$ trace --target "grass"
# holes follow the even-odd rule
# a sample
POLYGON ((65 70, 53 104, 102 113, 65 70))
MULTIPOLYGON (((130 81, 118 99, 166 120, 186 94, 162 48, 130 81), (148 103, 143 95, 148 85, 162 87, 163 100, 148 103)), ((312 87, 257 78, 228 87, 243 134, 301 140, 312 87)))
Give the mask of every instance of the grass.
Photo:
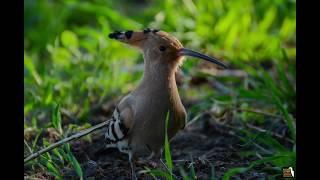
MULTIPOLYGON (((94 0, 89 2, 68 0, 69 1, 25 1, 25 31, 24 85, 25 145, 25 155, 49 144, 54 141, 76 131, 90 126, 89 121, 93 116, 92 107, 100 106, 106 102, 113 102, 136 87, 142 74, 142 56, 134 49, 108 39, 107 35, 114 30, 137 29, 148 27, 158 28, 172 33, 177 36, 185 46, 225 60, 233 70, 239 70, 247 75, 243 78, 231 74, 225 76, 213 75, 199 68, 201 64, 197 60, 187 59, 182 68, 185 78, 184 87, 179 90, 183 100, 197 100, 188 109, 188 119, 195 117, 205 110, 216 111, 227 111, 233 114, 231 118, 238 126, 234 128, 243 143, 243 152, 257 159, 245 167, 236 167, 226 171, 223 178, 227 179, 237 174, 263 167, 273 167, 277 173, 281 173, 281 168, 291 166, 295 168, 296 110, 296 44, 295 1, 285 0, 239 0, 229 1, 217 0, 211 1, 201 0, 127 1, 123 0, 115 1, 94 0), (273 134, 277 126, 284 124, 288 130, 284 135, 294 143, 284 144, 273 134), (219 89, 214 89, 206 84, 194 86, 190 85, 191 79, 205 77, 208 81, 220 83, 219 89), (68 121, 62 110, 66 111, 74 117, 75 121, 68 121), (248 124, 257 126, 266 131, 261 132, 248 128, 248 124), (263 113, 255 113, 236 109, 246 109, 263 113), (274 116, 265 116, 270 113, 274 116), (43 134, 49 133, 52 137, 43 134)), ((46 171, 50 177, 62 178, 61 170, 65 167, 74 169, 79 177, 83 176, 81 168, 68 145, 45 155, 25 166, 30 175, 46 171)), ((194 169, 185 170, 180 168, 180 176, 190 180, 197 173, 194 169)), ((170 163, 170 159, 166 159, 168 169, 176 168, 170 163)), ((153 171, 155 176, 161 176, 161 172, 153 171)), ((172 178, 172 172, 168 172, 165 177, 172 178)), ((212 165, 212 175, 216 171, 212 165)))

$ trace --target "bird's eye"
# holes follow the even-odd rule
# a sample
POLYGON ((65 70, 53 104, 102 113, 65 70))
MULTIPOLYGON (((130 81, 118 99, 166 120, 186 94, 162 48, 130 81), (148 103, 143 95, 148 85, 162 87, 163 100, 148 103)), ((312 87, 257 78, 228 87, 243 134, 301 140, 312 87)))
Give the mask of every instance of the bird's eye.
POLYGON ((161 46, 160 45, 159 50, 163 52, 164 50, 165 52, 166 48, 165 46, 161 46))

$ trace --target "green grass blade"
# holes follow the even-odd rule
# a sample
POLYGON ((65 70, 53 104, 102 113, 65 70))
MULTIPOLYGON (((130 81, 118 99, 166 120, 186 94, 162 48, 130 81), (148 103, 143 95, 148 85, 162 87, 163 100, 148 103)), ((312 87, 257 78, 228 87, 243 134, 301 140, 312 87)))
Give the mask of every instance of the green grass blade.
POLYGON ((172 180, 173 179, 172 175, 173 169, 173 164, 171 156, 170 147, 167 130, 168 126, 168 122, 170 117, 169 114, 169 110, 166 117, 165 130, 166 134, 165 135, 165 156, 166 164, 168 168, 170 174, 170 178, 168 179, 172 180))
POLYGON ((183 167, 180 166, 179 169, 181 176, 182 174, 183 180, 190 180, 190 179, 183 167))
POLYGON ((49 171, 50 172, 58 179, 61 180, 62 178, 62 177, 59 171, 51 162, 47 161, 45 165, 46 167, 49 171))
POLYGON ((56 128, 58 130, 61 135, 63 132, 61 123, 61 119, 60 106, 58 103, 54 108, 52 116, 52 123, 55 129, 56 128))
POLYGON ((242 167, 239 167, 230 169, 224 174, 223 179, 224 180, 228 180, 233 176, 236 174, 243 173, 247 171, 248 169, 249 168, 242 167))
POLYGON ((173 179, 171 174, 167 172, 161 170, 156 169, 148 171, 152 176, 161 177, 165 177, 167 179, 173 179))
POLYGON ((250 170, 256 166, 261 164, 268 163, 273 163, 273 162, 281 160, 284 161, 288 160, 288 156, 290 158, 295 158, 295 156, 291 156, 287 154, 279 154, 281 155, 277 155, 269 157, 265 157, 262 159, 252 162, 250 166, 246 167, 238 167, 229 169, 224 175, 223 178, 223 180, 228 180, 233 176, 240 173, 244 173, 250 170))
POLYGON ((280 110, 284 116, 285 121, 288 126, 291 136, 294 141, 296 141, 296 130, 295 123, 293 118, 289 113, 288 111, 281 102, 281 101, 277 96, 273 95, 273 97, 275 101, 277 106, 280 110))
POLYGON ((215 168, 213 164, 210 164, 211 167, 211 171, 210 180, 216 180, 217 179, 215 175, 215 168))
POLYGON ((71 151, 69 143, 66 147, 67 154, 66 155, 72 166, 81 180, 83 180, 83 172, 81 166, 77 160, 74 156, 72 152, 71 151))
POLYGON ((191 179, 194 180, 196 179, 196 175, 193 163, 192 162, 190 169, 190 173, 189 171, 191 179))

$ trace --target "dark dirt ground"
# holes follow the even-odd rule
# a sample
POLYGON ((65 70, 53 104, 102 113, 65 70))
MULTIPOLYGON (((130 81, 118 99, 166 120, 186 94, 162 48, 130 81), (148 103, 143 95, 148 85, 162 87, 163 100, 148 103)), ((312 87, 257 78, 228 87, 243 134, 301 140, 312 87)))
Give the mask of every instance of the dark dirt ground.
MULTIPOLYGON (((245 151, 243 146, 246 142, 242 142, 232 127, 236 127, 235 122, 225 121, 223 122, 210 115, 204 115, 192 124, 182 130, 171 140, 170 145, 172 157, 174 164, 174 174, 177 179, 182 179, 179 167, 183 167, 186 172, 190 173, 190 166, 193 164, 197 179, 210 179, 212 176, 212 167, 214 167, 214 176, 221 179, 226 171, 231 168, 240 167, 248 167, 252 161, 258 159, 240 155, 240 152, 245 151)), ((91 134, 91 141, 85 138, 71 142, 72 151, 75 156, 81 165, 85 179, 114 179, 118 180, 131 179, 131 170, 127 155, 119 152, 115 149, 105 149, 104 133, 105 128, 91 134)), ((89 119, 91 119, 90 124, 94 125, 106 120, 106 117, 110 117, 115 104, 111 102, 99 107, 91 113, 89 119)), ((161 169, 165 170, 164 164, 155 158, 152 163, 146 161, 142 162, 136 162, 136 171, 138 179, 154 179, 146 173, 141 173, 145 167, 161 169)), ((234 175, 231 179, 263 179, 274 174, 267 172, 262 172, 260 167, 258 166, 245 173, 234 175)), ((35 172, 25 169, 25 175, 36 175, 37 179, 53 179, 47 172, 35 172)), ((62 169, 63 179, 78 179, 76 172, 69 168, 62 169)), ((49 132, 44 132, 39 139, 46 137, 56 142, 60 138, 54 138, 54 133, 47 130, 49 132)), ((74 123, 72 120, 63 113, 64 124, 74 123)), ((231 116, 225 119, 232 119, 231 116)), ((284 127, 279 130, 283 131, 284 127)), ((34 140, 34 137, 29 138, 34 140)))
MULTIPOLYGON (((214 167, 214 176, 219 179, 223 178, 224 173, 231 168, 240 167, 248 167, 252 161, 257 160, 253 158, 240 155, 240 152, 245 151, 243 146, 246 142, 242 142, 231 127, 236 127, 235 123, 230 121, 231 117, 225 118, 225 123, 208 115, 204 115, 194 123, 182 130, 171 140, 170 145, 172 157, 174 164, 174 174, 177 179, 182 179, 179 167, 183 167, 186 172, 190 173, 190 165, 194 166, 197 179, 210 179, 212 176, 212 167, 214 167)), ((118 180, 131 179, 131 170, 127 155, 121 153, 116 149, 105 149, 104 133, 106 129, 102 129, 90 135, 92 141, 89 141, 85 138, 71 142, 72 151, 75 156, 81 165, 85 179, 114 179, 118 180)), ((116 100, 112 100, 102 105, 92 108, 89 116, 90 124, 95 125, 108 119, 105 117, 110 117, 114 108, 116 100)), ((151 163, 146 161, 142 162, 136 162, 136 171, 138 179, 154 179, 146 173, 139 173, 146 167, 166 170, 163 164, 160 160, 156 159, 151 163)), ((262 172, 258 166, 245 173, 234 175, 231 179, 265 179, 273 173, 262 172)), ((62 171, 63 179, 79 179, 75 171, 66 167, 62 171)), ((52 179, 46 172, 32 172, 25 168, 25 175, 39 174, 39 179, 52 179)), ((62 112, 64 124, 76 123, 75 118, 62 112)), ((45 132, 39 139, 46 137, 56 142, 59 138, 50 137, 55 133, 49 132, 45 132)), ((281 134, 287 129, 284 124, 276 130, 281 134)), ((184 103, 187 108, 196 102, 189 101, 184 103)), ((35 139, 30 137, 27 139, 35 139)))
MULTIPOLYGON (((197 179, 210 179, 212 168, 214 165, 215 176, 220 179, 229 168, 238 167, 247 167, 252 159, 242 157, 237 153, 241 147, 238 145, 243 144, 228 128, 209 119, 199 119, 199 120, 178 133, 171 141, 170 145, 171 147, 172 158, 175 166, 174 173, 178 179, 182 179, 181 175, 179 171, 179 166, 183 167, 187 173, 190 172, 188 168, 193 164, 196 174, 197 179)), ((83 140, 72 142, 72 149, 74 154, 82 166, 86 179, 130 179, 131 173, 127 155, 119 152, 115 149, 104 149, 104 129, 92 135, 92 143, 83 140)), ((149 175, 145 174, 139 174, 139 171, 144 170, 144 166, 151 168, 156 164, 155 168, 165 169, 163 165, 159 160, 154 160, 153 163, 140 162, 136 163, 136 170, 138 179, 154 179, 149 175)), ((267 174, 254 169, 243 174, 236 175, 237 179, 265 179, 267 174)), ((76 179, 77 176, 74 171, 68 169, 64 169, 64 179, 76 179)))

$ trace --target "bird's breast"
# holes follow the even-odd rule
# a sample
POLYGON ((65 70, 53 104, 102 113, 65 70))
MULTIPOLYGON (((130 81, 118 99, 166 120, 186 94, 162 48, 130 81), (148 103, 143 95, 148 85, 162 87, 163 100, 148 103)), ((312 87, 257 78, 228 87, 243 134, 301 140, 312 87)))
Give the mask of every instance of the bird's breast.
POLYGON ((179 129, 183 128, 186 118, 185 114, 185 110, 183 106, 179 107, 174 107, 175 104, 171 103, 172 98, 168 95, 159 93, 158 96, 137 96, 135 101, 134 122, 131 139, 131 143, 134 149, 138 151, 144 151, 149 149, 156 152, 160 150, 164 144, 165 130, 165 122, 168 111, 169 111, 170 115, 168 126, 168 132, 169 138, 173 137, 179 129))

